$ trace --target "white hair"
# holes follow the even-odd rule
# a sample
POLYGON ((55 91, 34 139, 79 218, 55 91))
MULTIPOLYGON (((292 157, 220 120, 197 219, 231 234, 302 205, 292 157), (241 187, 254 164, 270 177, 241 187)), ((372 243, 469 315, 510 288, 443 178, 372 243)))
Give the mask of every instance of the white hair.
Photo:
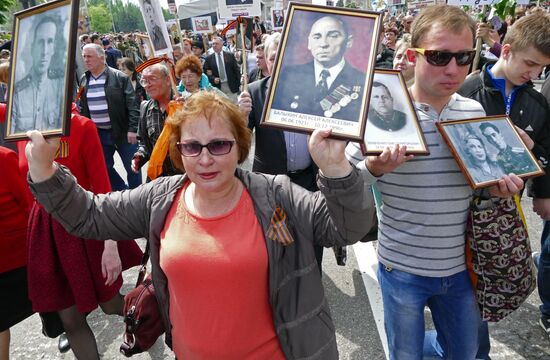
POLYGON ((97 44, 93 43, 88 43, 90 44, 86 44, 82 49, 83 50, 90 48, 95 50, 98 56, 101 57, 105 58, 105 51, 103 47, 97 44))

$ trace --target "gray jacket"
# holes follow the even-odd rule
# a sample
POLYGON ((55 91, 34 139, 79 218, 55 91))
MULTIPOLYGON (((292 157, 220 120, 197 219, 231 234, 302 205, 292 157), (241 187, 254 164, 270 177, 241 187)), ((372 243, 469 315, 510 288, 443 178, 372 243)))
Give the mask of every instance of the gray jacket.
MULTIPOLYGON (((331 179, 320 176, 318 182, 320 191, 313 193, 291 183, 288 177, 259 174, 237 169, 236 174, 250 194, 254 204, 255 212, 264 234, 268 256, 269 276, 269 297, 276 332, 286 359, 338 359, 335 337, 335 331, 316 262, 313 247, 314 242, 326 247, 351 244, 366 238, 367 233, 376 223, 375 211, 372 197, 356 168, 347 178, 331 179), (271 222, 277 206, 287 214, 287 222, 271 222), (286 233, 287 228, 293 241, 288 245, 283 245, 274 234, 286 233)), ((169 317, 169 297, 166 277, 159 264, 160 233, 164 226, 166 216, 178 191, 187 180, 185 176, 162 177, 132 190, 95 196, 79 187, 67 169, 60 167, 52 178, 40 183, 30 183, 31 189, 37 200, 72 234, 86 238, 119 240, 145 237, 149 239, 153 281, 166 330, 166 343, 171 347, 171 329, 169 317)))

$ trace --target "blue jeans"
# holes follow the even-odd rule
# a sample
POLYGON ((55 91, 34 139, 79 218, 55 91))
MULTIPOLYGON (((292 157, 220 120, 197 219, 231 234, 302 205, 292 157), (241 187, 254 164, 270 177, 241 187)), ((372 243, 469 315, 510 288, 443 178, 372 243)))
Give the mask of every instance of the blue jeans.
POLYGON ((541 252, 538 263, 537 285, 540 299, 543 303, 539 306, 542 316, 550 318, 550 221, 545 221, 541 239, 541 252))
POLYGON ((430 308, 437 333, 437 352, 440 357, 456 360, 461 359, 474 359, 478 348, 478 329, 480 322, 479 312, 467 271, 446 277, 425 277, 386 267, 380 263, 378 270, 378 278, 382 292, 384 312, 384 323, 388 341, 390 360, 421 360, 424 356, 425 327, 424 316, 424 309, 426 305, 430 308))
POLYGON ((140 185, 142 181, 141 172, 137 174, 131 170, 131 163, 134 155, 138 148, 138 144, 131 144, 124 140, 125 141, 114 142, 112 131, 97 128, 108 172, 111 185, 113 191, 117 191, 124 190, 129 188, 132 189, 140 185), (127 176, 128 186, 115 169, 114 166, 114 154, 116 150, 121 158, 125 169, 127 173, 127 176))

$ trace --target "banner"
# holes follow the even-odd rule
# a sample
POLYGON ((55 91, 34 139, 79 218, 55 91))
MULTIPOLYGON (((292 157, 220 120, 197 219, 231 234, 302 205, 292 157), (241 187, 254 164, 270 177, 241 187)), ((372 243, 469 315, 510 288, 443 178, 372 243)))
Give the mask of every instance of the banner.
POLYGON ((239 16, 253 17, 254 16, 261 16, 261 9, 260 0, 218 0, 218 6, 220 17, 229 19, 238 17, 239 16))
POLYGON ((159 0, 139 0, 139 4, 142 14, 147 32, 156 57, 162 55, 166 54, 168 55, 172 53, 172 48, 166 24, 163 15, 159 0))

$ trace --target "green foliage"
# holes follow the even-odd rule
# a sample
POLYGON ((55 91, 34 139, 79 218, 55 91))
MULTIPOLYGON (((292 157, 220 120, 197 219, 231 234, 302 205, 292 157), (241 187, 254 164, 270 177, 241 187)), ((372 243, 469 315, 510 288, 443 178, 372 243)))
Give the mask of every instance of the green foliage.
POLYGON ((97 5, 88 7, 91 29, 93 32, 102 33, 107 33, 113 31, 112 26, 113 24, 111 14, 103 3, 97 5))
POLYGON ((348 3, 344 6, 347 8, 358 9, 359 7, 356 2, 355 4, 355 2, 352 2, 354 1, 348 3))
POLYGON ((115 27, 118 32, 132 32, 136 30, 140 30, 145 31, 144 21, 140 10, 138 6, 133 3, 129 2, 125 4, 120 0, 115 0, 112 5, 112 9, 113 19, 115 27))
POLYGON ((517 5, 516 0, 500 0, 500 1, 492 6, 495 8, 495 15, 497 15, 501 20, 505 20, 508 15, 515 16, 515 10, 517 5))
POLYGON ((12 16, 12 14, 9 10, 15 5, 15 0, 3 0, 1 1, 0 2, 0 25, 6 24, 8 20, 8 18, 12 16))
POLYGON ((336 7, 344 7, 344 3, 343 0, 338 0, 336 4, 336 7))

